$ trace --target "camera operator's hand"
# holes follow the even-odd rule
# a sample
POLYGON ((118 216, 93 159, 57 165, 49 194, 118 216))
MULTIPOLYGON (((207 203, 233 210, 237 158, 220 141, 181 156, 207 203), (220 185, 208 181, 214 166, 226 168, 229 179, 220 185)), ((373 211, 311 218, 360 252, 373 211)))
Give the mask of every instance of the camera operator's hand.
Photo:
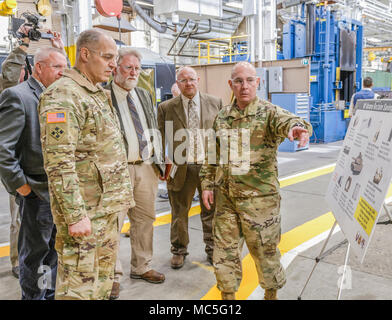
POLYGON ((33 28, 32 27, 25 24, 22 24, 17 31, 17 34, 21 35, 21 42, 27 44, 27 46, 23 45, 20 46, 20 48, 26 52, 27 52, 29 43, 30 43, 30 40, 28 36, 29 31, 33 28))
POLYGON ((53 35, 53 38, 51 39, 50 40, 54 48, 57 48, 64 51, 64 44, 61 38, 61 34, 57 32, 53 32, 50 30, 48 30, 48 33, 53 35))

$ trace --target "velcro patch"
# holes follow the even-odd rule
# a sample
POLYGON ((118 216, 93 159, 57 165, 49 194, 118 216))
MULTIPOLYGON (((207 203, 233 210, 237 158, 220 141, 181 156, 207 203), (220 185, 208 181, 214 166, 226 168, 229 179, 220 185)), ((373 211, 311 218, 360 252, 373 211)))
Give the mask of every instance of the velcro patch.
POLYGON ((57 140, 58 140, 62 137, 65 132, 64 130, 58 127, 57 127, 53 129, 50 133, 51 136, 57 140))
POLYGON ((65 123, 66 121, 66 113, 64 112, 49 112, 51 113, 47 113, 47 123, 65 123))

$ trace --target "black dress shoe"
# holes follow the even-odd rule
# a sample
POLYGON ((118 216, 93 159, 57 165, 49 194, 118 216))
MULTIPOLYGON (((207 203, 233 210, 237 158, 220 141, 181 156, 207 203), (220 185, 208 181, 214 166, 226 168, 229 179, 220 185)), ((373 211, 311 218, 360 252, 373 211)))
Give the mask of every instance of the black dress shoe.
POLYGON ((15 266, 17 267, 12 267, 12 273, 15 278, 19 279, 19 266, 15 266))

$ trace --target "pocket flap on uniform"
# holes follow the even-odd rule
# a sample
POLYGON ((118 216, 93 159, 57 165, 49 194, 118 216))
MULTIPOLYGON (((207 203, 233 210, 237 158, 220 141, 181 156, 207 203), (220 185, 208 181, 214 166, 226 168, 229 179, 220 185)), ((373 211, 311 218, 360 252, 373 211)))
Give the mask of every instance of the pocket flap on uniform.
POLYGON ((281 218, 279 214, 278 216, 274 216, 266 220, 263 224, 260 231, 261 239, 263 244, 278 244, 280 240, 281 232, 281 228, 280 224, 281 218))

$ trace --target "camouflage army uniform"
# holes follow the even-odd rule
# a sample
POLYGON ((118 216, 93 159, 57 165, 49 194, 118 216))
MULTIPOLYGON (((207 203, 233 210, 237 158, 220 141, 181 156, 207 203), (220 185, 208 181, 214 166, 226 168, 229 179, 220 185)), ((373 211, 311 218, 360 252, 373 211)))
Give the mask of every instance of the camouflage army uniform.
POLYGON ((12 87, 18 84, 21 72, 24 67, 26 60, 27 54, 24 50, 18 47, 11 51, 9 55, 3 63, 0 78, 0 92, 10 87, 12 87))
MULTIPOLYGON (((255 262, 261 287, 265 289, 278 289, 284 286, 286 279, 284 270, 280 262, 280 253, 277 247, 280 241, 281 227, 279 185, 277 167, 277 148, 294 125, 299 125, 308 129, 310 134, 312 129, 309 123, 283 109, 268 102, 255 98, 243 111, 239 110, 234 103, 222 109, 215 120, 213 129, 216 133, 216 164, 206 161, 200 172, 202 183, 202 190, 215 190, 216 212, 214 218, 214 250, 213 259, 218 289, 224 292, 236 292, 242 279, 241 260, 242 240, 244 239, 255 262), (222 134, 227 129, 248 129, 248 154, 244 148, 248 166, 245 171, 238 171, 240 164, 232 161, 227 164, 221 164, 219 160, 220 153, 223 149, 222 134)), ((229 137, 229 159, 231 154, 233 146, 242 143, 235 137, 229 137)), ((210 154, 208 159, 213 159, 210 154)), ((243 142, 246 145, 246 138, 243 142)))
POLYGON ((48 175, 52 214, 57 228, 56 247, 58 254, 58 268, 56 286, 56 299, 108 299, 112 288, 117 247, 117 214, 134 206, 133 193, 127 165, 125 150, 119 127, 118 118, 107 94, 100 85, 95 86, 75 69, 64 71, 64 76, 49 87, 41 97, 38 109, 40 117, 41 138, 45 169, 48 175), (71 237, 68 233, 68 225, 78 222, 86 216, 91 220, 92 232, 90 237, 71 237))

